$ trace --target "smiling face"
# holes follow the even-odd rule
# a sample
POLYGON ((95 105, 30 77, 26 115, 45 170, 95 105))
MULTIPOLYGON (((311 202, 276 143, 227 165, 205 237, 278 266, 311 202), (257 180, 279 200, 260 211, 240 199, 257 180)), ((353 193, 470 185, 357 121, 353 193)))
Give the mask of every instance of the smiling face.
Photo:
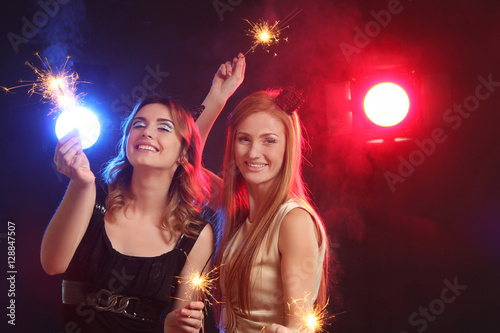
POLYGON ((267 191, 282 168, 286 144, 285 127, 281 121, 267 112, 256 112, 244 119, 236 128, 234 147, 234 153, 236 164, 244 179, 248 189, 254 188, 260 191, 267 191))
POLYGON ((173 175, 178 166, 178 162, 182 144, 182 139, 175 127, 170 110, 166 105, 158 103, 144 105, 136 114, 132 120, 130 130, 127 141, 126 149, 127 157, 130 163, 135 168, 148 167, 167 170, 173 175))

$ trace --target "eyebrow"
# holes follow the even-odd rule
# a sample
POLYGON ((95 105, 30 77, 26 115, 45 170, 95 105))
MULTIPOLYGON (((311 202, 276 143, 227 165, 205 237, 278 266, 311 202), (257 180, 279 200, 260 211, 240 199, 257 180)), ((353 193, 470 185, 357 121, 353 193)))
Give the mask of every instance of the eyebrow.
MULTIPOLYGON (((157 117, 156 122, 169 122, 173 124, 174 124, 172 120, 170 119, 162 118, 158 118, 157 117)), ((147 119, 143 117, 134 117, 133 121, 134 120, 138 120, 147 121, 147 119)))
MULTIPOLYGON (((269 132, 271 133, 264 133, 258 136, 260 137, 264 137, 272 135, 275 136, 279 137, 279 135, 273 132, 269 132)), ((236 133, 237 135, 242 134, 246 135, 251 136, 250 134, 242 131, 239 131, 236 133)))

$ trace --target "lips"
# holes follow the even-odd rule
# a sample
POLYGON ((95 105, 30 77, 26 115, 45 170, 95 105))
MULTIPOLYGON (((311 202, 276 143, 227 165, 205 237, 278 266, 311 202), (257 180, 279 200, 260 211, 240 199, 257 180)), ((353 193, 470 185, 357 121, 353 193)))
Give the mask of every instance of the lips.
POLYGON ((148 151, 155 152, 155 153, 159 151, 156 147, 149 145, 143 144, 141 144, 137 146, 137 149, 140 150, 144 150, 148 151))
POLYGON ((245 164, 251 168, 258 169, 259 169, 263 168, 267 166, 267 164, 261 163, 255 163, 245 162, 245 164))

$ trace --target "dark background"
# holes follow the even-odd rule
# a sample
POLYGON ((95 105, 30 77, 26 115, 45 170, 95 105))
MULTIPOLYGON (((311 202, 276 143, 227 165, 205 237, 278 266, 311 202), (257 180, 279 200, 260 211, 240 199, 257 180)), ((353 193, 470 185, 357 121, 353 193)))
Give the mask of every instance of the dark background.
MULTIPOLYGON (((402 333, 425 332, 499 332, 500 261, 499 188, 499 86, 478 88, 480 76, 500 83, 500 5, 494 0, 473 0, 271 1, 228 0, 211 1, 104 0, 100 1, 61 0, 43 23, 44 8, 36 1, 2 2, 0 18, 0 85, 14 87, 20 79, 34 80, 34 73, 24 62, 40 65, 34 52, 48 57, 55 68, 71 55, 68 66, 78 72, 83 83, 78 86, 86 106, 95 110, 104 125, 99 142, 86 152, 95 172, 114 154, 120 121, 128 108, 121 95, 138 95, 149 68, 161 70, 157 90, 173 95, 188 104, 201 104, 219 64, 249 49, 253 42, 244 32, 250 27, 243 19, 275 21, 297 8, 302 10, 282 33, 285 40, 265 51, 260 47, 248 55, 246 81, 229 101, 209 138, 204 159, 206 167, 219 173, 223 152, 226 116, 240 99, 257 90, 292 84, 304 90, 308 98, 300 113, 310 144, 303 173, 331 237, 333 247, 329 314, 341 313, 325 329, 330 332, 402 333), (350 108, 341 87, 352 78, 361 79, 373 69, 395 68, 418 79, 416 104, 422 117, 409 142, 366 145, 362 131, 353 130, 346 121, 350 108), (15 46, 9 39, 14 34, 23 39, 23 26, 35 17, 43 21, 36 32, 24 29, 29 38, 15 46), (449 109, 476 101, 465 117, 449 109), (435 129, 443 131, 440 142, 429 143, 435 129), (373 22, 384 13, 391 13, 381 25, 373 22), (460 117, 461 122, 449 123, 442 116, 460 117), (340 46, 357 47, 348 57, 340 46), (376 27, 365 40, 358 33, 376 27), (475 101, 476 88, 488 97, 475 101), (400 176, 391 186, 387 175, 400 176), (453 293, 449 285, 458 285, 453 293)), ((69 181, 56 172, 52 159, 56 142, 51 105, 42 103, 38 95, 28 96, 26 87, 0 94, 2 201, 0 239, 2 276, 7 270, 7 222, 16 224, 16 326, 7 325, 8 286, 2 277, 0 323, 2 332, 59 332, 60 277, 46 276, 39 262, 39 248, 43 233, 69 181)))

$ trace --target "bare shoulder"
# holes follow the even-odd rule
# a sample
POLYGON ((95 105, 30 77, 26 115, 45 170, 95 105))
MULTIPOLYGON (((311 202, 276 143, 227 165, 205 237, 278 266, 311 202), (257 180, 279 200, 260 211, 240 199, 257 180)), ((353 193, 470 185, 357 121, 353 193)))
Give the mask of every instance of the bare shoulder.
POLYGON ((204 242, 212 242, 213 240, 213 230, 212 226, 208 223, 206 223, 199 235, 198 240, 204 242))
POLYGON ((290 246, 296 247, 298 243, 302 246, 306 245, 313 246, 317 246, 318 242, 318 236, 316 224, 309 212, 302 208, 294 208, 284 217, 280 227, 279 240, 280 248, 284 248, 290 246))
POLYGON ((307 229, 311 228, 315 229, 315 223, 312 217, 309 212, 302 208, 298 207, 293 209, 284 216, 281 226, 281 230, 295 229, 299 228, 300 229, 304 228, 307 229))
POLYGON ((208 222, 203 228, 200 233, 193 247, 192 252, 198 253, 198 251, 205 252, 208 250, 212 251, 214 235, 213 234, 213 229, 212 227, 208 222))

